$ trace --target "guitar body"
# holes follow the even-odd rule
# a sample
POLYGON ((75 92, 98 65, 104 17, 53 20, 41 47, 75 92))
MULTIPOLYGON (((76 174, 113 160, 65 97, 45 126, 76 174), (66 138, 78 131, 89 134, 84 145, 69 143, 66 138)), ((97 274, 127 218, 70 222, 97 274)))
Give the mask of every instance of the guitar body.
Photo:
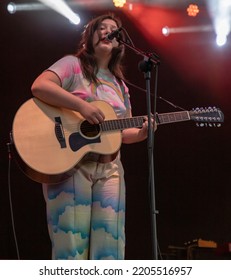
MULTIPOLYGON (((85 134, 85 128, 82 126, 85 121, 79 113, 66 109, 54 107, 47 104, 33 97, 23 104, 16 113, 13 123, 13 127, 12 134, 16 152, 19 156, 20 164, 24 172, 32 179, 39 182, 55 183, 64 180, 73 174, 75 166, 85 155, 91 152, 101 154, 112 154, 119 150, 121 143, 121 130, 102 132, 98 126, 95 131, 85 134)), ((105 120, 116 119, 116 115, 112 107, 107 103, 103 101, 94 101, 93 103, 105 113, 105 120)))

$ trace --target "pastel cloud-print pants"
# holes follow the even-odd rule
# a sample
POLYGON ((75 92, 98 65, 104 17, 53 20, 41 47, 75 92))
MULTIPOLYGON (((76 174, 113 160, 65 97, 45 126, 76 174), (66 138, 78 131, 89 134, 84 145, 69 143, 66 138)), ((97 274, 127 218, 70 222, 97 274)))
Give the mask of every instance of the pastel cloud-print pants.
POLYGON ((119 156, 114 161, 107 163, 100 163, 92 161, 87 161, 76 167, 76 173, 66 181, 61 183, 50 185, 43 185, 43 191, 47 209, 47 217, 49 234, 52 244, 52 259, 71 259, 84 260, 88 259, 95 260, 115 259, 120 260, 124 260, 125 242, 125 193, 124 172, 119 156))

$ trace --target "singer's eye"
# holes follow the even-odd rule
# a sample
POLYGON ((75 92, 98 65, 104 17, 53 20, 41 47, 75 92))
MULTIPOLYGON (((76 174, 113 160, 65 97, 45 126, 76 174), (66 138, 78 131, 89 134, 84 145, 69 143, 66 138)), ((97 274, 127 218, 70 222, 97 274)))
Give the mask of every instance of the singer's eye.
POLYGON ((105 29, 105 27, 104 26, 100 26, 96 29, 99 31, 104 31, 105 29))
POLYGON ((108 30, 108 32, 112 32, 118 29, 117 28, 117 27, 113 25, 109 24, 106 24, 104 23, 100 25, 98 29, 99 31, 103 31, 108 30))

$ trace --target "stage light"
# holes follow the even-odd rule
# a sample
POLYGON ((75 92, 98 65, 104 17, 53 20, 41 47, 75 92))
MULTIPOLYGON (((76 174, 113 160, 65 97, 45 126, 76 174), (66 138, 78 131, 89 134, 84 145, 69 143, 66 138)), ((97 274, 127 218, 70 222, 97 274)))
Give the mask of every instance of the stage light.
POLYGON ((7 11, 12 14, 13 14, 19 11, 25 11, 40 10, 44 10, 49 9, 44 4, 32 3, 25 3, 15 4, 14 2, 10 2, 7 6, 7 11))
POLYGON ((166 26, 162 28, 162 33, 164 36, 168 36, 170 32, 169 33, 169 28, 170 27, 166 26))
POLYGON ((215 21, 215 25, 216 39, 216 43, 218 46, 222 46, 226 44, 228 35, 230 32, 230 24, 228 18, 222 18, 218 17, 215 21))
POLYGON ((78 15, 74 13, 68 5, 62 0, 38 0, 41 2, 54 10, 70 20, 73 24, 78 24, 80 23, 80 19, 78 15))
POLYGON ((221 47, 222 46, 226 44, 227 40, 227 36, 223 36, 218 34, 216 37, 216 44, 221 47))
POLYGON ((117 7, 121 8, 125 5, 126 1, 127 0, 113 0, 114 6, 117 7))
POLYGON ((185 33, 202 32, 208 32, 213 30, 213 26, 211 25, 197 25, 199 26, 194 26, 176 27, 170 27, 166 26, 162 28, 162 33, 164 36, 168 36, 173 33, 185 33))
POLYGON ((133 9, 133 4, 131 3, 130 2, 128 7, 129 11, 132 11, 133 9))
POLYGON ((209 9, 209 11, 213 24, 216 35, 216 43, 218 46, 222 46, 226 44, 228 36, 231 30, 231 0, 207 0, 207 4, 209 9))
POLYGON ((42 10, 46 10, 50 8, 61 14, 65 17, 69 19, 71 23, 75 24, 79 24, 80 22, 80 17, 75 13, 71 10, 71 9, 64 1, 60 0, 38 0, 42 3, 41 4, 35 3, 25 3, 16 4, 12 2, 10 2, 7 6, 7 8, 8 12, 12 14, 17 12, 18 11, 23 11, 42 10))
POLYGON ((197 5, 194 4, 190 4, 187 9, 187 11, 188 15, 193 17, 197 16, 198 12, 199 14, 199 9, 197 5))
POLYGON ((7 5, 7 11, 12 14, 14 14, 16 11, 16 7, 15 3, 11 2, 7 5))

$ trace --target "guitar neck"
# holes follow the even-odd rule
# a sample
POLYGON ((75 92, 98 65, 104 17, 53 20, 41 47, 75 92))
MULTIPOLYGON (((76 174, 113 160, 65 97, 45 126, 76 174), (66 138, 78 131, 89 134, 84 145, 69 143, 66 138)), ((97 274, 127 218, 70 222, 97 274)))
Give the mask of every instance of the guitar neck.
POLYGON ((156 117, 156 121, 158 125, 161 124, 173 123, 178 122, 186 121, 191 120, 191 118, 189 112, 190 111, 178 111, 180 112, 175 112, 167 113, 157 114, 156 117))
POLYGON ((121 130, 129 128, 138 127, 142 127, 143 121, 144 123, 145 117, 143 116, 138 116, 136 117, 128 118, 111 120, 107 120, 100 124, 101 129, 104 131, 121 130))
MULTIPOLYGON (((104 121, 100 126, 103 131, 121 130, 129 128, 137 127, 142 127, 143 123, 145 120, 145 116, 138 116, 136 117, 129 118, 110 120, 104 121)), ((158 125, 163 124, 178 122, 180 122, 190 120, 190 116, 188 111, 181 111, 179 112, 166 113, 160 114, 156 114, 156 120, 155 120, 158 125)))

